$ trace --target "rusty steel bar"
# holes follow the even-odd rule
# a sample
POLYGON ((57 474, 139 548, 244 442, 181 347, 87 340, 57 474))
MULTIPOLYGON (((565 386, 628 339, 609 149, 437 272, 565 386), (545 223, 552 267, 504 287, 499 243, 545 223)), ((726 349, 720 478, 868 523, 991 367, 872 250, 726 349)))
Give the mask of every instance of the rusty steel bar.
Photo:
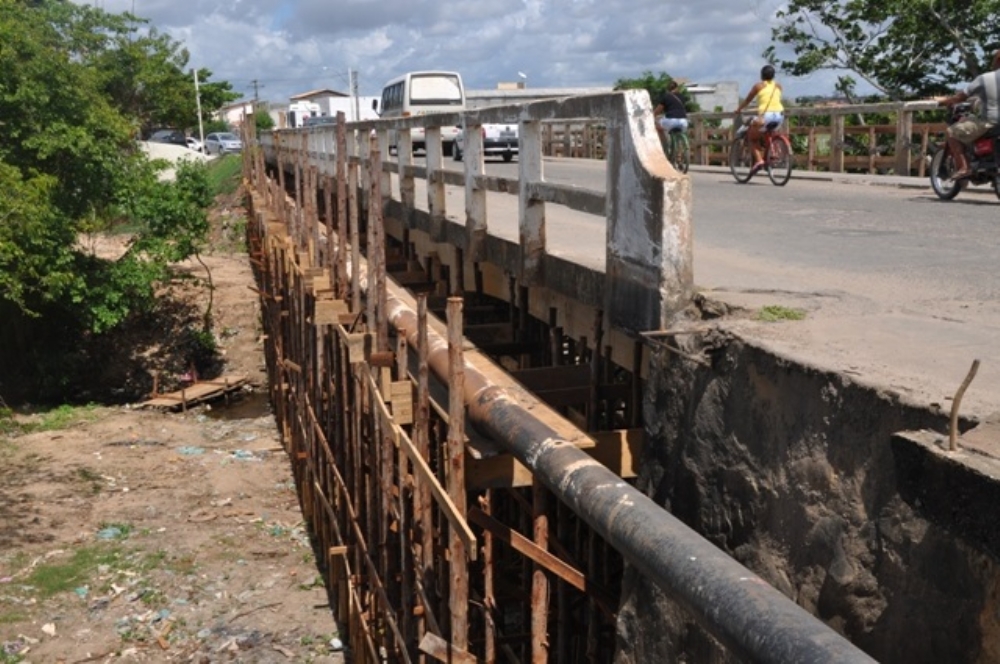
MULTIPOLYGON (((555 495, 667 595, 684 607, 705 629, 736 654, 762 664, 874 663, 863 651, 695 532, 659 505, 571 443, 566 441, 476 368, 465 365, 464 397, 470 421, 512 453, 555 495)), ((389 294, 388 311, 390 322, 415 345, 419 342, 416 314, 401 299, 389 294)), ((429 330, 427 359, 430 369, 445 381, 449 374, 448 342, 429 330)))

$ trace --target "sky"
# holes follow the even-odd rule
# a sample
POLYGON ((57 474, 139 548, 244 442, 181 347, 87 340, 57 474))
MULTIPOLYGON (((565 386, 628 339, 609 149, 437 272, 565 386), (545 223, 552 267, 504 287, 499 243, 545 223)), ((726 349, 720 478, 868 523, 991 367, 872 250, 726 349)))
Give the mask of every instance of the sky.
MULTIPOLYGON (((350 70, 356 72, 359 96, 378 96, 385 81, 409 70, 438 69, 460 72, 467 90, 495 89, 500 82, 524 82, 527 88, 611 87, 619 79, 640 77, 644 72, 663 73, 694 83, 738 82, 741 96, 758 80, 763 51, 769 44, 775 12, 782 4, 774 0, 469 0, 137 0, 73 0, 113 13, 132 12, 182 44, 191 54, 190 66, 210 69, 212 81, 227 80, 244 98, 283 103, 292 95, 326 87, 349 94, 350 70)), ((832 94, 835 76, 828 72, 800 79, 778 74, 788 97, 832 94)))

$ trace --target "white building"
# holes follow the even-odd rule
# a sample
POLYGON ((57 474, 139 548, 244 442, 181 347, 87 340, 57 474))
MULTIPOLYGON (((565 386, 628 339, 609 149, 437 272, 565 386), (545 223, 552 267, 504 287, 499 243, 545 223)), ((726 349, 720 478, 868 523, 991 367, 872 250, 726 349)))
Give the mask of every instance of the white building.
POLYGON ((242 100, 224 106, 212 114, 213 119, 221 120, 234 129, 238 129, 242 124, 244 115, 248 116, 252 116, 254 112, 254 102, 251 100, 242 100))
MULTIPOLYGON (((275 122, 276 128, 288 128, 293 126, 293 118, 289 113, 294 109, 313 108, 314 103, 319 112, 315 115, 319 117, 334 116, 339 112, 343 112, 348 122, 359 120, 377 119, 379 117, 372 108, 372 103, 377 97, 353 97, 345 93, 330 89, 318 89, 290 96, 288 104, 271 104, 269 112, 275 122)), ((295 125, 301 124, 296 118, 295 125)))

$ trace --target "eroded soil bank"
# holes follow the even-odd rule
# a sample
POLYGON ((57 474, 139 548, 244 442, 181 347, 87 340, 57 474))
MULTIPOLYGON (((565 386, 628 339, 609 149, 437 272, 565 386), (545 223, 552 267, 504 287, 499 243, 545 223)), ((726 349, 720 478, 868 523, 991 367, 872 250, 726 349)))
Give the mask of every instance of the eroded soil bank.
MULTIPOLYGON (((711 367, 659 356, 644 406, 651 441, 647 444, 640 486, 683 521, 883 663, 994 662, 1000 660, 1000 622, 997 589, 1000 584, 1000 566, 983 542, 951 532, 949 524, 924 514, 925 500, 949 501, 948 495, 901 498, 901 473, 911 472, 894 451, 893 433, 924 428, 947 433, 946 416, 902 403, 896 396, 858 385, 849 378, 790 362, 738 339, 715 339, 706 345, 711 367)), ((732 661, 659 590, 631 573, 626 581, 619 626, 621 650, 617 662, 684 661, 732 661)))

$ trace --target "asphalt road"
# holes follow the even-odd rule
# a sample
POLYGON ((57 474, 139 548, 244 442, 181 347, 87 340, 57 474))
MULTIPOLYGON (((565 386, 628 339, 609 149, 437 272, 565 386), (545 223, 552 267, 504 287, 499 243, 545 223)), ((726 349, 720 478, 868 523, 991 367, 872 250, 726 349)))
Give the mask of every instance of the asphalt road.
MULTIPOLYGON (((731 324, 733 330, 800 361, 849 376, 899 395, 902 400, 950 408, 950 400, 976 358, 982 364, 962 403, 962 414, 983 417, 1000 408, 1000 201, 990 187, 973 187, 949 202, 939 201, 924 180, 869 176, 824 176, 793 172, 793 179, 784 187, 774 187, 763 174, 744 186, 736 183, 725 169, 693 169, 694 285, 713 298, 752 311, 777 304, 807 312, 806 320, 764 324, 748 316, 731 324)), ((549 232, 550 250, 580 254, 573 258, 587 264, 599 259, 604 220, 580 215, 569 228, 552 222, 549 232), (597 248, 584 249, 580 237, 594 234, 597 248)), ((604 163, 581 160, 545 160, 545 176, 548 181, 604 191, 604 163)), ((517 178, 517 165, 489 161, 487 172, 517 178)))

